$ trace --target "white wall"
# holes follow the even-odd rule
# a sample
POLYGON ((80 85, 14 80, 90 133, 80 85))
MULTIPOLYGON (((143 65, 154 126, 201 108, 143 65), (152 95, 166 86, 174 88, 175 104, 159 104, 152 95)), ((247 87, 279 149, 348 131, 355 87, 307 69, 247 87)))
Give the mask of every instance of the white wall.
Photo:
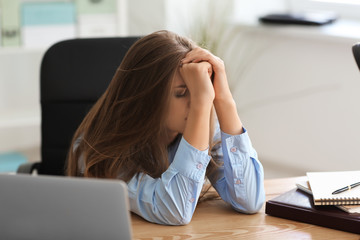
POLYGON ((233 12, 235 19, 236 20, 240 20, 244 22, 254 21, 254 17, 255 17, 264 15, 273 12, 282 12, 288 10, 289 8, 288 0, 266 0, 268 1, 260 0, 251 0, 253 1, 245 0, 233 0, 234 2, 233 12))
POLYGON ((341 170, 349 170, 360 168, 360 150, 358 146, 360 142, 360 75, 351 51, 351 47, 355 40, 347 40, 330 37, 312 37, 305 35, 275 34, 270 31, 258 31, 247 30, 247 38, 243 38, 242 44, 260 50, 244 57, 252 60, 250 68, 236 80, 238 84, 233 88, 240 115, 249 133, 262 161, 268 163, 273 163, 278 166, 286 166, 300 174, 310 171, 341 170))
POLYGON ((43 52, 39 50, 30 50, 12 48, 8 49, 0 49, 0 152, 17 151, 23 152, 27 155, 30 150, 31 160, 39 160, 40 130, 40 115, 39 80, 40 64, 43 52))

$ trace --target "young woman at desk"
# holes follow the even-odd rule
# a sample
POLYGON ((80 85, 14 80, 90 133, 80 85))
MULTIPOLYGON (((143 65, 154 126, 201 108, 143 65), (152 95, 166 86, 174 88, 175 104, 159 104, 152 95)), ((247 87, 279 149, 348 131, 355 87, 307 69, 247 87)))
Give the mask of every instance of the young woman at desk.
POLYGON ((86 116, 74 136, 68 159, 67 175, 101 178, 119 178, 127 183, 131 211, 151 222, 170 225, 182 225, 190 222, 203 187, 205 174, 222 199, 232 205, 235 210, 244 213, 256 213, 264 203, 263 169, 252 146, 247 132, 244 128, 237 113, 236 105, 229 89, 223 61, 200 47, 190 40, 167 31, 159 31, 144 37, 136 42, 129 50, 115 74, 108 88, 86 116))

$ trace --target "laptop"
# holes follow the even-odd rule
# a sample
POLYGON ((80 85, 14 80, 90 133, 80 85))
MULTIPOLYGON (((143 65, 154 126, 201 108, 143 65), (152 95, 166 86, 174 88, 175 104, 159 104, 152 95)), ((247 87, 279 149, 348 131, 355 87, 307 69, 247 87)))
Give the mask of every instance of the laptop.
POLYGON ((107 180, 50 176, 12 175, 6 175, 0 175, 0 239, 13 240, 31 239, 38 240, 54 240, 79 239, 96 240, 103 239, 110 240, 114 239, 119 240, 127 240, 131 239, 131 226, 126 184, 122 181, 118 180, 107 180))

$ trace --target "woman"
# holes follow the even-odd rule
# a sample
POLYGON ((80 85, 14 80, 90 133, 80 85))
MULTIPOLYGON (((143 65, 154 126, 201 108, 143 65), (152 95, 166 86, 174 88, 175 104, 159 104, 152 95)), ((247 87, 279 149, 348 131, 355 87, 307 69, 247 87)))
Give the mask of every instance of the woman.
POLYGON ((237 113, 236 106, 228 86, 224 64, 222 60, 203 49, 190 40, 168 31, 160 31, 141 38, 131 47, 116 72, 108 88, 87 115, 75 133, 69 154, 67 174, 71 176, 79 176, 101 178, 117 178, 127 182, 131 211, 152 222, 171 225, 182 225, 190 222, 202 189, 206 175, 223 200, 231 204, 235 210, 245 213, 255 213, 260 209, 264 201, 263 176, 263 168, 237 113), (214 106, 216 113, 212 110, 214 106))

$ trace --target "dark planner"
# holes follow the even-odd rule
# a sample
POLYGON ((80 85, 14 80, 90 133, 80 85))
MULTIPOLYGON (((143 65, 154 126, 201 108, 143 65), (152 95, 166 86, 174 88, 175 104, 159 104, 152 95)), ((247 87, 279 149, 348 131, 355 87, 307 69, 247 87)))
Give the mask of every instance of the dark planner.
POLYGON ((355 233, 360 234, 360 213, 349 213, 342 211, 334 206, 314 206, 312 196, 296 188, 266 202, 265 213, 273 216, 287 219, 321 226, 335 229, 355 233))

